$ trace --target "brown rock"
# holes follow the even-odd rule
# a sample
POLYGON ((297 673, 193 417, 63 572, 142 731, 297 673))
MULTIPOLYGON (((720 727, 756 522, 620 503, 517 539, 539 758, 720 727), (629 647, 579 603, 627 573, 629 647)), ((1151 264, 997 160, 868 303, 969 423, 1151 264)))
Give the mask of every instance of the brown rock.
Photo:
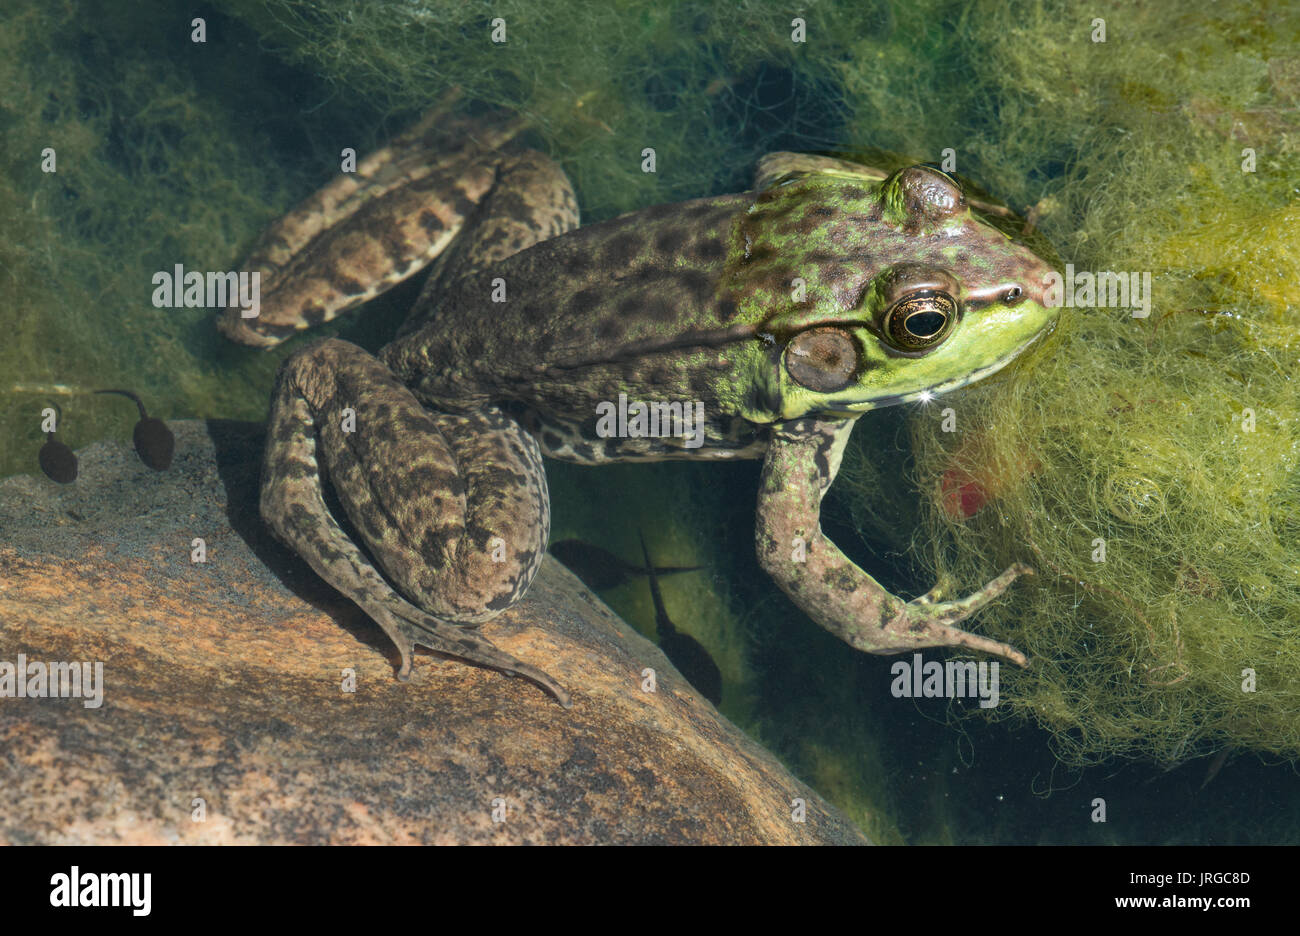
POLYGON ((269 537, 254 513, 261 429, 244 423, 175 423, 177 458, 166 474, 143 467, 127 444, 100 443, 81 452, 81 477, 66 487, 29 475, 0 481, 0 661, 103 661, 103 706, 92 709, 76 698, 0 698, 0 843, 865 843, 862 833, 699 697, 654 646, 623 623, 550 557, 525 601, 483 628, 483 634, 508 652, 549 671, 574 695, 568 712, 531 682, 421 652, 409 684, 395 681, 396 655, 378 628, 269 537), (658 692, 641 691, 641 670, 656 669, 658 692), (206 541, 207 563, 190 562, 195 537, 206 541), (806 801, 806 822, 791 821, 791 800, 806 801), (356 692, 341 691, 347 668, 355 670, 356 692), (193 820, 196 798, 204 801, 205 820, 193 820), (494 807, 504 805, 505 821, 493 822, 494 807))

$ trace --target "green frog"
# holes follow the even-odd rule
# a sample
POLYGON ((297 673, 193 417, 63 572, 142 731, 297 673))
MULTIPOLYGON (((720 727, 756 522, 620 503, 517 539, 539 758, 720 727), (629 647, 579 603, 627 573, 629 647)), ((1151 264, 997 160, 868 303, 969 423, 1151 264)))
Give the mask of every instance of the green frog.
POLYGON ((812 620, 860 651, 887 654, 928 647, 955 647, 1026 663, 1014 647, 957 627, 1031 569, 1018 563, 963 599, 945 601, 937 589, 908 602, 889 593, 819 531, 819 509, 858 417, 876 408, 932 398, 994 373, 1051 331, 1057 316, 1044 297, 1048 263, 974 214, 960 184, 938 169, 915 165, 890 173, 826 157, 775 152, 760 161, 752 191, 658 206, 581 228, 574 189, 556 162, 515 144, 521 120, 456 117, 437 111, 313 196, 262 236, 243 268, 262 272, 262 297, 256 318, 225 309, 220 328, 233 339, 264 348, 361 304, 432 263, 431 273, 398 337, 375 355, 337 338, 308 343, 283 361, 273 392, 260 498, 261 515, 277 536, 379 624, 401 653, 398 679, 408 679, 416 646, 532 679, 568 708, 570 694, 546 672, 499 650, 474 629, 524 596, 546 553, 551 516, 543 456, 589 464, 684 457, 762 460, 755 540, 761 566, 812 620), (352 528, 346 532, 326 503, 328 484, 352 528))

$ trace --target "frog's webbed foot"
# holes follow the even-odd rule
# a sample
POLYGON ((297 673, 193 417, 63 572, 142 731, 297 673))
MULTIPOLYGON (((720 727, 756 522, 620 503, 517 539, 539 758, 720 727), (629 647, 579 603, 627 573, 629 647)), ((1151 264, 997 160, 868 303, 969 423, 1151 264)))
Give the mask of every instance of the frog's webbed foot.
POLYGON ((382 627, 401 653, 400 679, 408 678, 416 645, 532 679, 569 707, 569 695, 546 673, 503 652, 465 626, 486 621, 521 598, 539 568, 549 532, 549 503, 537 443, 515 424, 494 411, 457 416, 426 412, 382 363, 357 346, 329 339, 305 347, 285 361, 278 375, 272 403, 262 481, 261 512, 267 524, 323 578, 356 603, 382 627), (349 519, 375 559, 373 563, 342 528, 324 501, 321 473, 327 474, 349 519))
POLYGON ((957 647, 991 653, 1022 666, 1028 665, 1023 653, 1004 643, 962 630, 957 625, 1001 595, 1018 576, 1032 572, 1026 565, 1014 565, 976 592, 955 601, 940 600, 952 584, 945 581, 909 603, 895 597, 853 563, 821 533, 819 525, 820 501, 837 469, 853 423, 804 419, 776 427, 765 462, 758 504, 757 546, 760 563, 791 598, 819 624, 858 650, 875 653, 892 653, 927 647, 957 647))
MULTIPOLYGON (((938 600, 952 583, 940 583, 924 595, 906 603, 882 628, 884 634, 895 634, 905 637, 897 647, 881 647, 873 643, 881 638, 874 635, 870 638, 874 645, 859 647, 874 652, 886 652, 931 646, 959 647, 986 652, 1009 660, 1021 666, 1028 666, 1024 655, 1008 644, 962 630, 954 626, 997 598, 1020 576, 1034 573, 1029 566, 1017 563, 1013 565, 983 587, 962 599, 946 602, 938 600)), ((851 638, 850 644, 858 646, 851 638)))
POLYGON ((358 594, 351 597, 384 631, 398 649, 402 661, 396 677, 402 681, 409 680, 415 647, 422 647, 460 659, 499 670, 509 675, 526 677, 552 694, 563 707, 572 708, 571 697, 550 675, 503 652, 467 627, 442 621, 419 609, 389 589, 386 595, 358 594))

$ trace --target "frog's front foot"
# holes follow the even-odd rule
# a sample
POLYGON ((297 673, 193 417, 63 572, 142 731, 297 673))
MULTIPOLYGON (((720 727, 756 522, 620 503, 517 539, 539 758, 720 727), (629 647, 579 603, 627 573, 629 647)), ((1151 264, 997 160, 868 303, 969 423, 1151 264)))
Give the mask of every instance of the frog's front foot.
POLYGON ((956 626, 1002 594, 1017 577, 1033 572, 1027 565, 1015 564, 977 591, 959 600, 942 601, 948 582, 907 603, 894 596, 852 562, 819 530, 820 501, 836 471, 852 425, 850 421, 797 420, 775 429, 765 464, 758 502, 756 538, 760 563, 779 585, 814 621, 858 650, 884 654, 929 647, 956 647, 987 652, 1025 667, 1025 655, 1005 643, 967 632, 956 626))
POLYGON ((965 631, 954 626, 997 598, 1021 575, 1034 574, 1029 566, 1017 563, 981 588, 961 600, 939 602, 940 586, 921 596, 902 605, 894 616, 877 628, 866 626, 850 629, 847 638, 849 643, 859 649, 871 652, 883 652, 933 646, 961 647, 985 652, 1002 657, 1023 667, 1028 665, 1025 655, 1005 643, 965 631), (888 645, 882 647, 882 637, 888 645))

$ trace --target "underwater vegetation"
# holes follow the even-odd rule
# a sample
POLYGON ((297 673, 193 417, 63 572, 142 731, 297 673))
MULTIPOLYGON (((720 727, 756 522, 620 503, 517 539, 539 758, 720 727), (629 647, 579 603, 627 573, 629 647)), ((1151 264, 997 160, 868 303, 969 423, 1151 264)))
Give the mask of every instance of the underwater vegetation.
POLYGON ((150 301, 152 274, 179 263, 198 268, 225 268, 238 246, 294 197, 293 181, 308 184, 300 161, 284 159, 285 171, 265 172, 296 123, 292 109, 251 122, 248 115, 259 112, 239 90, 279 69, 269 60, 196 55, 190 44, 171 40, 182 26, 173 3, 156 0, 130 5, 90 1, 82 3, 9 2, 0 6, 0 209, 6 235, 0 241, 0 318, 5 336, 0 355, 0 474, 34 470, 43 409, 60 400, 69 418, 59 437, 74 448, 131 430, 130 411, 93 391, 94 387, 131 386, 156 404, 159 415, 261 418, 274 360, 228 354, 205 309, 156 309, 150 301))
MULTIPOLYGON (((1027 651, 1032 665, 1021 673, 1003 667, 1004 701, 997 714, 1028 718, 1050 729, 1058 756, 1076 764, 1120 754, 1168 765, 1228 747, 1294 760, 1300 753, 1300 316, 1300 13, 1290 4, 1112 6, 1107 26, 1122 55, 1066 37, 1039 14, 1016 26, 993 16, 1008 32, 967 92, 998 104, 996 120, 969 126, 963 145, 978 176, 1017 204, 1052 206, 1040 223, 1063 257, 1081 271, 1146 271, 1152 276, 1149 317, 1136 318, 1123 308, 1067 308, 1053 348, 1008 380, 932 405, 909 419, 911 463, 901 484, 885 441, 860 432, 849 498, 862 525, 920 549, 925 573, 972 582, 1017 558, 1036 566, 1038 577, 983 614, 986 631, 1027 651), (899 524, 897 504, 920 490, 919 531, 899 524), (957 431, 945 431, 944 407, 951 407, 957 431)), ((990 24, 972 17, 970 42, 987 50, 990 24)))

